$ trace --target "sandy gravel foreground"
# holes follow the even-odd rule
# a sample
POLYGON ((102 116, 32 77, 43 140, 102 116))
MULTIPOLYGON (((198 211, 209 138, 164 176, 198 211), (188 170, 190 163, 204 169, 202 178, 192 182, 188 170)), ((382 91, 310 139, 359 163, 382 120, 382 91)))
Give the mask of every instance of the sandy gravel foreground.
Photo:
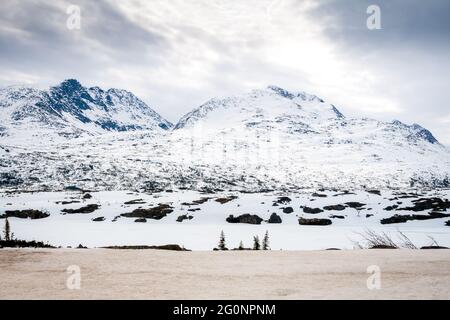
MULTIPOLYGON (((210 299, 419 299, 450 299, 450 250, 365 250, 343 251, 304 251, 234 252, 179 252, 152 250, 64 249, 34 250, 30 249, 0 249, 0 299, 210 299), (366 271, 369 266, 373 270, 380 269, 381 289, 368 290, 367 280, 372 275, 366 271), (81 278, 80 289, 76 289, 77 281, 81 278), (79 278, 76 273, 78 266, 80 271, 79 278), (75 273, 68 273, 67 268, 75 273)), ((369 281, 372 285, 378 282, 369 281)))

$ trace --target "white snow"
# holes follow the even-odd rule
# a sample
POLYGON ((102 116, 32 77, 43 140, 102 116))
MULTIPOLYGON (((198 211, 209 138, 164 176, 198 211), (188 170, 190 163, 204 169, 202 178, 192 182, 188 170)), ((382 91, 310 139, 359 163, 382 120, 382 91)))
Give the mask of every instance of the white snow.
MULTIPOLYGON (((411 221, 399 224, 381 225, 379 219, 398 214, 412 214, 407 211, 384 211, 383 207, 398 202, 387 200, 394 196, 392 191, 382 191, 382 196, 365 192, 335 196, 336 192, 326 191, 327 198, 312 197, 310 193, 284 194, 292 199, 292 203, 276 206, 272 205, 279 195, 273 193, 259 194, 224 193, 216 194, 202 194, 194 191, 174 190, 173 194, 165 192, 152 194, 138 193, 126 191, 96 192, 92 193, 93 199, 82 200, 82 192, 52 192, 0 194, 0 215, 5 210, 39 209, 50 213, 50 217, 37 220, 9 218, 12 229, 17 238, 31 240, 42 240, 58 246, 76 246, 81 243, 90 247, 96 247, 112 245, 158 245, 176 243, 194 250, 210 250, 216 246, 221 230, 225 232, 227 243, 230 248, 237 247, 242 239, 246 247, 252 247, 253 235, 258 235, 261 240, 267 230, 270 235, 271 248, 275 250, 308 250, 333 248, 350 249, 354 248, 354 241, 361 241, 360 233, 370 229, 379 233, 386 232, 398 241, 398 230, 402 231, 418 246, 430 245, 430 235, 442 246, 450 246, 450 236, 449 227, 444 225, 445 218, 422 221, 411 221), (160 220, 147 219, 147 223, 136 223, 134 218, 119 217, 116 222, 111 222, 115 217, 133 210, 139 207, 146 208, 154 207, 160 203, 170 203, 175 210, 160 220), (261 225, 239 224, 228 223, 225 219, 231 214, 238 216, 246 213, 255 214, 267 221, 273 211, 282 218, 282 224, 270 224, 263 221, 261 225), (343 211, 327 211, 317 214, 305 214, 299 206, 320 207, 348 202, 358 201, 366 204, 364 211, 348 208, 343 211), (333 223, 329 226, 300 226, 297 217, 314 218, 327 218, 331 215, 344 215, 345 219, 332 219, 333 223), (61 214, 62 208, 77 208, 96 202, 102 206, 91 214, 61 214), (200 199, 202 197, 212 197, 202 205, 186 206, 181 203, 200 199), (235 194, 238 198, 223 205, 215 201, 216 198, 235 194), (124 205, 124 201, 143 199, 146 204, 124 205), (183 214, 193 215, 193 220, 176 221, 177 217, 183 214), (78 200, 82 202, 67 205, 55 204, 62 200, 78 200), (294 213, 286 214, 280 209, 289 205, 294 209, 294 213), (92 222, 95 217, 106 217, 104 222, 92 222), (188 208, 200 208, 200 211, 188 212, 188 208)), ((449 197, 450 190, 428 192, 425 196, 449 197)), ((401 207, 410 205, 412 199, 398 199, 403 202, 401 207)))

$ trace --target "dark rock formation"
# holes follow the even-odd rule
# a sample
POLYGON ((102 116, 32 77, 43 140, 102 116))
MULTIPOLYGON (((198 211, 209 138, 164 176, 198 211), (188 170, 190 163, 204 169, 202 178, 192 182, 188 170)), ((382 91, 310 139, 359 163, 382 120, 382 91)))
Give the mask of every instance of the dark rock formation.
POLYGON ((298 220, 300 225, 316 225, 320 226, 331 225, 332 223, 333 222, 329 219, 320 219, 312 218, 314 219, 299 218, 299 220, 298 220))
POLYGON ((336 211, 340 211, 345 210, 346 206, 339 204, 338 205, 334 205, 324 206, 323 209, 329 211, 334 210, 336 211))
POLYGON ((345 219, 345 216, 339 215, 333 215, 329 216, 331 219, 345 219))
POLYGON ((204 203, 211 199, 210 197, 202 197, 201 199, 192 201, 191 203, 185 202, 181 203, 181 205, 188 206, 199 205, 204 203))
POLYGON ((447 199, 443 199, 445 200, 435 197, 433 198, 422 198, 415 200, 412 201, 413 205, 414 206, 410 207, 398 208, 397 210, 413 211, 417 212, 418 211, 423 211, 431 209, 439 211, 444 211, 450 208, 450 203, 447 199))
POLYGON ((288 204, 292 201, 291 198, 283 196, 282 197, 278 197, 278 199, 274 201, 274 203, 281 204, 288 204))
POLYGON ((159 204, 158 206, 151 208, 147 209, 139 208, 132 211, 133 212, 121 214, 121 216, 126 217, 130 217, 143 218, 159 220, 163 218, 168 214, 172 212, 173 212, 173 207, 167 204, 159 204))
POLYGON ((345 204, 350 207, 353 208, 358 209, 362 209, 362 207, 366 205, 366 204, 358 202, 346 202, 345 204))
POLYGON ((283 213, 289 214, 294 212, 293 208, 291 207, 286 207, 284 208, 283 209, 283 213))
POLYGON ((76 209, 63 209, 62 212, 69 214, 84 214, 91 213, 100 208, 100 205, 96 204, 89 204, 89 205, 76 209))
POLYGON ((325 194, 314 193, 313 192, 312 197, 319 197, 324 198, 328 196, 325 194))
POLYGON ((260 223, 264 220, 263 219, 256 215, 246 214, 244 214, 237 217, 235 217, 232 215, 231 215, 227 218, 226 219, 227 222, 232 223, 238 223, 257 224, 262 224, 260 223))
POLYGON ((223 204, 227 203, 235 199, 237 199, 237 196, 231 196, 227 197, 224 197, 215 199, 215 201, 220 203, 223 204))
POLYGON ((423 215, 419 214, 407 215, 399 215, 397 214, 391 217, 383 219, 379 223, 383 224, 404 223, 408 221, 417 220, 426 220, 450 217, 450 214, 446 214, 441 212, 431 212, 427 215, 423 214, 423 215))
POLYGON ((0 215, 0 218, 14 217, 24 219, 30 218, 31 219, 41 219, 50 216, 48 213, 37 210, 28 209, 26 210, 6 210, 4 215, 0 215))
POLYGON ((306 206, 302 208, 304 213, 313 214, 317 214, 323 212, 323 210, 319 208, 311 208, 306 206))
POLYGON ((282 223, 282 220, 280 216, 275 213, 272 213, 268 221, 268 223, 282 223))
POLYGON ((142 200, 144 199, 135 199, 133 200, 132 200, 124 202, 125 205, 143 204, 147 203, 144 201, 142 200))
POLYGON ((181 216, 177 217, 176 221, 179 222, 181 222, 187 219, 189 220, 193 219, 193 216, 183 215, 179 215, 181 216))

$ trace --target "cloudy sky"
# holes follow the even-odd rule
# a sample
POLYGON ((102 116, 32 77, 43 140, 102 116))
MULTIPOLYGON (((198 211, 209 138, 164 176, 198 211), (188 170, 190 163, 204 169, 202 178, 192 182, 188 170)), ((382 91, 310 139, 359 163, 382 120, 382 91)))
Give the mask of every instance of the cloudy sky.
POLYGON ((130 90, 171 121, 175 121, 187 112, 213 97, 240 93, 272 84, 288 89, 313 93, 336 105, 347 116, 371 117, 383 120, 399 119, 407 123, 418 123, 430 129, 441 142, 450 145, 450 3, 446 0, 344 0, 138 0, 72 0, 68 1, 40 0, 0 0, 0 86, 23 84, 44 88, 74 77, 87 86, 116 87, 130 90), (368 5, 377 4, 381 10, 381 30, 368 30, 366 22, 368 5), (81 29, 68 29, 67 24, 69 5, 78 5, 81 13, 81 29))

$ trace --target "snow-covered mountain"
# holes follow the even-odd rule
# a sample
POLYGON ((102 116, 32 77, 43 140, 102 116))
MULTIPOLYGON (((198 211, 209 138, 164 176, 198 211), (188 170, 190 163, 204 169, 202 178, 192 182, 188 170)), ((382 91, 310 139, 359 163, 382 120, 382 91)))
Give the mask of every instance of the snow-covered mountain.
POLYGON ((386 139, 407 141, 412 144, 424 141, 434 144, 438 143, 431 132, 417 124, 407 125, 397 120, 390 123, 382 122, 370 119, 347 119, 334 105, 327 103, 317 96, 302 92, 292 93, 275 86, 270 86, 263 90, 255 90, 245 95, 220 99, 213 99, 183 116, 173 129, 195 128, 203 130, 226 131, 235 131, 243 128, 270 131, 274 130, 308 138, 320 136, 328 143, 332 143, 337 140, 342 140, 342 135, 347 134, 347 143, 355 139, 357 134, 362 134, 357 129, 365 131, 374 125, 377 129, 372 131, 371 140, 375 138, 381 138, 377 131, 385 132, 388 134, 382 134, 386 139), (349 127, 355 130, 348 130, 349 127))
POLYGON ((46 93, 25 90, 20 93, 29 98, 18 101, 30 101, 24 109, 31 115, 41 99, 40 94, 46 94, 62 102, 38 117, 43 117, 51 128, 58 131, 60 125, 76 123, 83 128, 88 125, 108 134, 86 135, 76 139, 64 139, 56 145, 22 147, 12 139, 0 149, 0 187, 56 190, 71 186, 89 189, 118 189, 153 190, 181 187, 193 189, 228 189, 249 191, 314 189, 421 188, 450 187, 450 152, 433 137, 430 131, 416 124, 408 125, 399 121, 387 122, 364 118, 347 118, 333 105, 316 96, 301 92, 290 92, 274 86, 233 97, 212 99, 186 115, 170 131, 171 124, 149 110, 146 127, 144 117, 132 123, 118 120, 136 111, 149 108, 128 96, 130 100, 119 100, 112 90, 105 92, 97 88, 83 89, 71 81, 65 85, 77 87, 76 94, 67 95, 63 85, 46 93), (150 131, 133 130, 140 128, 160 130, 163 134, 154 134, 150 131), (114 124, 102 119, 105 114, 112 117, 114 124), (120 129, 132 129, 121 133, 120 129), (71 121, 66 120, 69 114, 71 121))
POLYGON ((197 165, 202 165, 206 173, 213 167, 221 177, 236 176, 237 171, 245 179, 253 180, 253 184, 273 188, 280 184, 305 187, 353 186, 362 187, 383 187, 429 185, 448 185, 450 173, 450 153, 434 137, 431 132, 417 124, 408 125, 399 121, 385 122, 372 119, 346 118, 335 106, 324 101, 319 97, 302 92, 289 92, 279 87, 271 86, 265 89, 256 90, 244 95, 211 100, 181 118, 172 135, 173 144, 178 144, 178 150, 186 150, 181 154, 189 154, 197 165), (192 144, 186 143, 186 137, 191 137, 192 144))
POLYGON ((113 131, 153 130, 169 130, 173 125, 163 118, 141 100, 127 90, 113 89, 104 90, 98 87, 87 88, 82 86, 77 80, 71 79, 64 81, 60 84, 47 90, 39 90, 31 88, 14 86, 0 89, 0 132, 4 135, 20 136, 22 134, 42 136, 42 133, 49 134, 56 133, 61 136, 74 137, 103 133, 113 131))

